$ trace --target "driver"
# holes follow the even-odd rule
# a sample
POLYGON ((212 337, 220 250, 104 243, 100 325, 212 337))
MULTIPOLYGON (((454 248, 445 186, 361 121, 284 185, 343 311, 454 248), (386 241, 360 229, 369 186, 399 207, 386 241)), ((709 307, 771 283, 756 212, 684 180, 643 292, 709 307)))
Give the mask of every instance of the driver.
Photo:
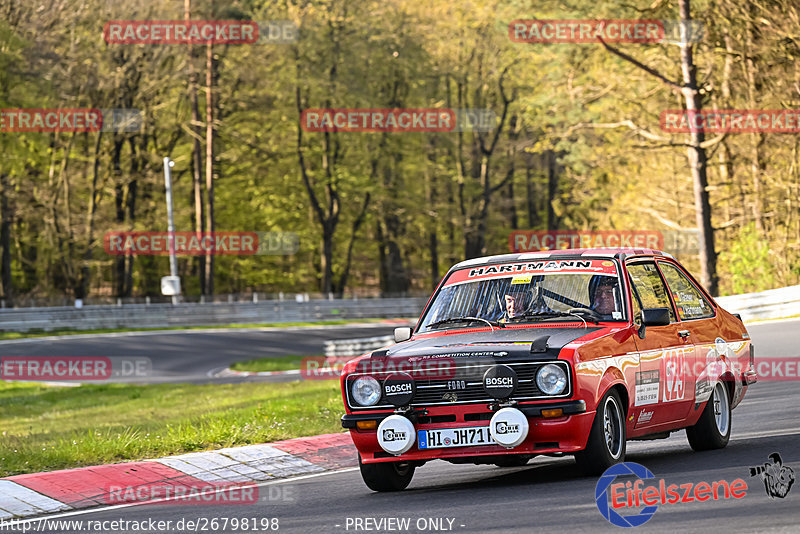
POLYGON ((499 321, 505 323, 526 313, 553 313, 553 311, 544 301, 541 288, 537 283, 531 284, 527 283, 521 284, 515 284, 511 283, 504 293, 504 298, 502 303, 504 308, 503 315, 499 321))
POLYGON ((616 277, 596 275, 590 282, 591 309, 599 313, 605 318, 609 319, 613 318, 613 313, 618 311, 615 293, 617 288, 617 282, 616 277))
POLYGON ((527 309, 531 299, 527 284, 513 284, 505 291, 504 300, 504 312, 500 322, 506 322, 513 318, 524 314, 527 309))

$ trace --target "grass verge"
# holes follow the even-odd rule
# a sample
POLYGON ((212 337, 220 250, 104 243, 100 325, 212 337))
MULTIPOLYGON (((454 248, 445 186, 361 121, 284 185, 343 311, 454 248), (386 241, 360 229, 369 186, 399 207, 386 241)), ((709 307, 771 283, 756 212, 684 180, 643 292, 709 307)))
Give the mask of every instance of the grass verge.
POLYGON ((341 431, 340 416, 343 410, 338 380, 279 383, 260 383, 193 385, 182 384, 140 385, 117 384, 62 387, 20 382, 0 382, 0 476, 19 474, 156 457, 186 452, 257 443, 341 431))

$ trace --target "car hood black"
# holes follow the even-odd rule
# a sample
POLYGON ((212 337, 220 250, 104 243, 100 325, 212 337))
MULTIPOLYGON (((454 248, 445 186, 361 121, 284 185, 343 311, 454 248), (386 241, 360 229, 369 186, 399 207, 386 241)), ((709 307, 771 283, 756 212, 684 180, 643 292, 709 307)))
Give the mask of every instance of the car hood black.
POLYGON ((423 356, 442 356, 472 358, 500 358, 507 360, 555 359, 563 347, 578 338, 598 330, 604 327, 581 327, 541 327, 526 329, 497 329, 490 331, 446 335, 406 341, 372 353, 372 357, 409 358, 423 356))

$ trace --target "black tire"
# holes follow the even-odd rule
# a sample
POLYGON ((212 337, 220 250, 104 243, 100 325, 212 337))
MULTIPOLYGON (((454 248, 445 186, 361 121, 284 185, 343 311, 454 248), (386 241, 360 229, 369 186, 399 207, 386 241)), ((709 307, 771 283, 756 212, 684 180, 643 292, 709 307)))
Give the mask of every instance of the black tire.
POLYGON ((528 455, 508 455, 494 462, 495 466, 504 468, 509 467, 519 467, 523 466, 527 464, 532 457, 528 455))
POLYGON ((612 466, 625 460, 626 446, 625 411, 618 393, 613 390, 605 395, 600 402, 589 435, 586 448, 582 451, 575 453, 576 462, 580 470, 587 476, 594 476, 599 475, 612 466))
POLYGON ((732 415, 730 405, 730 399, 727 388, 723 382, 718 382, 715 387, 697 423, 693 426, 686 429, 687 438, 693 450, 698 451, 720 449, 726 447, 730 438, 732 415))
POLYGON ((413 477, 415 470, 415 466, 407 462, 387 462, 366 464, 362 463, 360 455, 359 456, 359 465, 362 477, 367 487, 376 492, 383 492, 400 491, 406 488, 410 483, 413 477))

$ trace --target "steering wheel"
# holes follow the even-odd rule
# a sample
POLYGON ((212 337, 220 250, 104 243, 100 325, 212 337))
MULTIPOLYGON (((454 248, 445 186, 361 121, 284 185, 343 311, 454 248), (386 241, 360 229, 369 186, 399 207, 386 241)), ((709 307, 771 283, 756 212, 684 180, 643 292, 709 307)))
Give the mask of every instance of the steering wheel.
POLYGON ((590 309, 582 307, 576 308, 571 308, 566 312, 570 314, 582 315, 586 315, 590 317, 594 322, 598 323, 603 320, 603 316, 595 310, 590 309))

